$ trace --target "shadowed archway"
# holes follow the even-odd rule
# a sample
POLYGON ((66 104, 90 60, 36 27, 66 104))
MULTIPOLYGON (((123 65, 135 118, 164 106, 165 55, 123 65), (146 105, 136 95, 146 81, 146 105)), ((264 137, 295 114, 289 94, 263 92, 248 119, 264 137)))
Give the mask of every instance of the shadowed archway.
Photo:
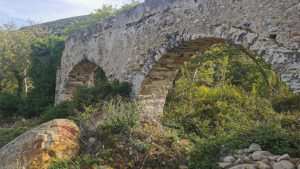
POLYGON ((85 86, 93 86, 94 84, 94 73, 98 66, 95 64, 91 62, 87 61, 84 61, 78 64, 79 65, 74 66, 73 70, 71 71, 67 80, 66 87, 65 101, 66 100, 71 100, 75 91, 78 87, 85 86))

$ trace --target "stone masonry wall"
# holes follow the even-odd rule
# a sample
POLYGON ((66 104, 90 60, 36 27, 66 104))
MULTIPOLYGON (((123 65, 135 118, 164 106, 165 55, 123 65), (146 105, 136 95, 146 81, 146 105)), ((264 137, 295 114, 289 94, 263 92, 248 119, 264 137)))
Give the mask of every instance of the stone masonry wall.
POLYGON ((71 93, 67 86, 72 71, 76 71, 81 66, 76 66, 83 62, 91 62, 102 68, 110 80, 116 79, 133 83, 133 90, 132 97, 138 99, 147 115, 152 116, 162 112, 168 90, 177 72, 185 61, 200 49, 205 49, 216 43, 230 41, 243 46, 255 52, 269 63, 287 85, 295 92, 300 92, 300 12, 300 0, 294 0, 146 0, 145 2, 106 20, 105 22, 94 25, 69 37, 66 42, 66 47, 63 53, 61 65, 57 73, 56 96, 56 103, 69 98, 71 93))

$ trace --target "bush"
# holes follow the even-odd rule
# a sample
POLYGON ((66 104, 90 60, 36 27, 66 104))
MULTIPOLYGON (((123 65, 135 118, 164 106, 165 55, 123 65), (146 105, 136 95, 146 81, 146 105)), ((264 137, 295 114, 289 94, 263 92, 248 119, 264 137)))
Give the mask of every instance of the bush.
POLYGON ((22 110, 21 108, 23 104, 23 100, 20 98, 16 96, 6 93, 0 93, 0 118, 5 118, 22 115, 22 110))
POLYGON ((118 133, 127 129, 137 126, 140 118, 141 113, 137 104, 132 103, 120 100, 119 98, 117 101, 104 104, 103 111, 107 114, 105 119, 100 123, 101 128, 102 128, 111 132, 112 133, 118 133))
POLYGON ((256 143, 260 145, 261 145, 262 149, 278 155, 287 154, 291 153, 292 144, 291 144, 290 140, 290 136, 283 130, 275 126, 270 125, 272 126, 259 126, 253 129, 244 131, 238 134, 239 141, 238 141, 240 145, 239 147, 244 147, 249 145, 252 143, 256 143))
POLYGON ((63 118, 68 118, 73 115, 75 115, 75 113, 76 109, 74 107, 72 102, 68 101, 65 101, 53 107, 49 107, 48 110, 47 110, 39 117, 38 124, 41 124, 50 121, 54 119, 63 118))
POLYGON ((198 138, 195 144, 196 144, 194 151, 190 154, 189 161, 189 168, 218 168, 217 163, 221 156, 221 152, 222 146, 228 150, 232 150, 240 148, 244 148, 249 147, 252 143, 256 143, 261 145, 262 149, 278 155, 286 154, 287 153, 291 155, 299 155, 297 150, 299 149, 300 139, 299 135, 297 136, 292 136, 287 133, 283 130, 277 127, 273 126, 263 126, 259 125, 261 126, 253 127, 252 129, 236 131, 220 137, 213 137, 206 139, 198 138))
MULTIPOLYGON (((97 166, 99 167, 101 166, 99 166, 102 160, 101 158, 94 158, 87 155, 83 155, 85 156, 77 156, 72 160, 62 160, 58 159, 54 160, 52 164, 47 168, 50 169, 67 169, 84 168, 88 168, 92 167, 93 168, 97 166)), ((98 168, 101 169, 103 168, 98 168)))
POLYGON ((284 112, 288 111, 293 112, 300 112, 300 94, 290 94, 292 95, 282 96, 274 97, 272 101, 272 104, 275 111, 280 112, 284 112))
POLYGON ((272 109, 270 102, 263 98, 244 92, 243 90, 231 85, 225 85, 221 87, 209 88, 204 86, 196 87, 192 90, 193 100, 184 100, 172 103, 165 107, 164 119, 164 123, 169 126, 181 129, 181 134, 195 134, 200 137, 220 136, 239 129, 246 129, 260 122, 267 124, 278 122, 279 124, 279 116, 272 109))
POLYGON ((132 84, 125 82, 114 81, 113 83, 103 81, 103 82, 97 84, 93 87, 82 87, 76 90, 74 94, 73 100, 75 105, 77 109, 82 110, 86 107, 90 105, 94 105, 100 102, 107 101, 111 99, 115 98, 118 96, 129 98, 131 90, 132 84))

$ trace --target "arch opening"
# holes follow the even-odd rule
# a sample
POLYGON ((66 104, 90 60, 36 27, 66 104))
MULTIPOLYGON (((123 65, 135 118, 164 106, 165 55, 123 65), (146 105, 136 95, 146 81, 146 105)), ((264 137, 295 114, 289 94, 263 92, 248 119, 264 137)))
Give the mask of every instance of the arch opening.
POLYGON ((207 49, 215 44, 227 42, 225 39, 215 38, 199 38, 191 41, 184 42, 180 45, 170 50, 158 60, 149 72, 141 84, 140 91, 137 99, 139 102, 145 115, 148 116, 154 117, 163 113, 163 110, 168 93, 170 87, 172 87, 172 84, 178 72, 184 63, 188 60, 198 52, 207 49))
MULTIPOLYGON (((185 42, 181 45, 170 50, 159 59, 157 61, 145 78, 141 84, 140 91, 138 99, 145 114, 145 116, 149 116, 154 117, 163 113, 164 108, 169 91, 170 88, 174 85, 174 81, 183 65, 201 51, 204 51, 216 44, 224 43, 241 45, 238 50, 247 55, 251 57, 259 57, 254 51, 254 54, 246 48, 240 43, 234 43, 224 39, 212 38, 201 38, 191 41, 185 42)), ((265 59, 261 61, 265 63, 265 59)), ((234 45, 236 48, 238 47, 234 45)), ((268 83, 268 79, 266 82, 268 83)))
POLYGON ((95 71, 100 69, 98 67, 96 64, 89 61, 84 61, 78 64, 79 65, 74 66, 73 70, 69 73, 69 76, 66 83, 66 88, 65 97, 64 95, 65 100, 72 100, 73 95, 76 90, 78 87, 87 86, 94 86, 95 80, 95 71))

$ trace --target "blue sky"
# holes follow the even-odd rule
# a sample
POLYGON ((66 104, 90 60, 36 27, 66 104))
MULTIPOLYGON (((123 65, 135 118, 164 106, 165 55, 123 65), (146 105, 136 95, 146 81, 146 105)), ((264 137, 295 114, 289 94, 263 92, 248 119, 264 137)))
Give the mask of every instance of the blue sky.
POLYGON ((11 21, 15 22, 19 26, 23 26, 28 24, 27 20, 31 20, 37 23, 41 23, 55 20, 75 16, 84 15, 92 13, 95 9, 100 8, 104 4, 110 4, 116 6, 120 6, 125 3, 131 2, 131 0, 0 0, 0 25, 11 21))

